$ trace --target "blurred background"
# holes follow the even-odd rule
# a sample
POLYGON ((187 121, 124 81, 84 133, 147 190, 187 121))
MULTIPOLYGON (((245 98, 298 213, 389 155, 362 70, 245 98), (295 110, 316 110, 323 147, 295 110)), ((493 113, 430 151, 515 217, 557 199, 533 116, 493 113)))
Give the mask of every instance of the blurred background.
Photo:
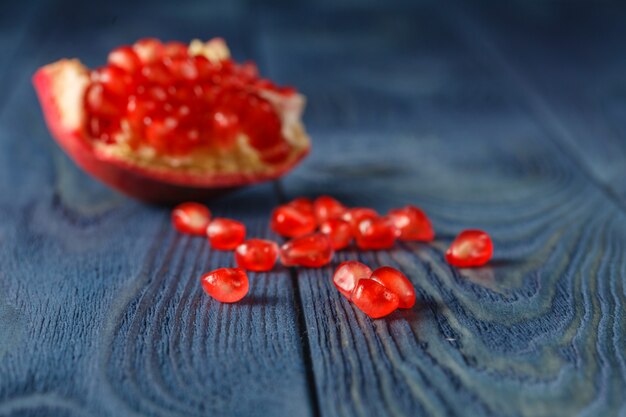
MULTIPOLYGON (((262 74, 281 84, 294 85, 309 98, 304 120, 315 142, 305 177, 346 175, 349 182, 361 177, 356 165, 383 176, 407 169, 428 180, 419 186, 426 192, 440 193, 441 187, 476 197, 484 191, 475 176, 469 184, 450 180, 450 168, 472 153, 480 153, 481 141, 526 134, 509 120, 512 107, 527 106, 555 130, 555 111, 570 131, 557 134, 571 152, 590 161, 585 165, 603 180, 613 181, 624 157, 623 134, 624 58, 619 49, 624 37, 624 8, 617 2, 600 2, 592 8, 585 2, 537 1, 492 2, 366 1, 337 1, 284 2, 280 1, 112 2, 93 4, 79 1, 43 1, 3 3, 1 43, 4 58, 0 73, 4 94, 0 104, 21 115, 20 119, 6 115, 4 128, 22 129, 44 156, 54 146, 42 128, 41 117, 32 92, 9 104, 11 96, 26 89, 35 68, 63 57, 78 57, 90 67, 104 64, 108 50, 150 35, 165 40, 208 39, 217 35, 226 39, 236 60, 256 60, 262 74), (576 140, 576 136, 601 137, 607 146, 588 152, 596 140, 576 140), (369 147, 383 147, 386 161, 369 159, 369 147), (446 148, 457 141, 463 152, 448 153, 446 148), (408 146, 417 152, 390 152, 408 146), (357 163, 365 150, 366 165, 357 163), (344 155, 354 162, 346 166, 344 155), (418 153, 424 157, 413 163, 418 153)), ((37 164, 35 157, 26 154, 24 164, 37 164)), ((328 178, 318 178, 324 188, 328 178)), ((13 152, 23 149, 17 142, 13 152)))

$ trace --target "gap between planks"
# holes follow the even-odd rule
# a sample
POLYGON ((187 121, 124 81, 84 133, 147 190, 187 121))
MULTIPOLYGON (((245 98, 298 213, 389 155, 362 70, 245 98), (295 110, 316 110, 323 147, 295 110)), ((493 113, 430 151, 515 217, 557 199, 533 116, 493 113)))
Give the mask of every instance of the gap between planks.
MULTIPOLYGON (((311 405, 311 409, 313 416, 317 417, 321 416, 321 409, 314 370, 311 346, 311 342, 308 334, 305 315, 303 313, 303 304, 300 285, 296 268, 288 268, 295 292, 294 297, 295 310, 299 335, 302 342, 303 356, 305 368, 306 380, 310 397, 311 405)), ((288 198, 279 179, 273 182, 275 193, 280 204, 288 203, 288 198)))

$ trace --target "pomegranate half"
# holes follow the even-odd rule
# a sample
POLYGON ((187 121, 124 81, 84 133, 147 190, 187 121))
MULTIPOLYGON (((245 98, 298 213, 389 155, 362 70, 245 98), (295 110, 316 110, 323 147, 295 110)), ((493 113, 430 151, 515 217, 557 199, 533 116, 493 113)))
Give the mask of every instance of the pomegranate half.
POLYGON ((128 195, 148 202, 165 203, 203 199, 246 185, 277 178, 295 166, 309 151, 310 143, 301 121, 305 99, 292 88, 278 87, 268 80, 261 78, 254 63, 237 64, 230 57, 229 50, 222 39, 216 38, 205 43, 195 40, 188 46, 179 42, 162 43, 155 39, 143 39, 130 46, 122 46, 110 52, 107 66, 93 70, 88 69, 78 59, 63 59, 40 68, 32 78, 49 129, 60 146, 82 169, 112 187, 128 195))

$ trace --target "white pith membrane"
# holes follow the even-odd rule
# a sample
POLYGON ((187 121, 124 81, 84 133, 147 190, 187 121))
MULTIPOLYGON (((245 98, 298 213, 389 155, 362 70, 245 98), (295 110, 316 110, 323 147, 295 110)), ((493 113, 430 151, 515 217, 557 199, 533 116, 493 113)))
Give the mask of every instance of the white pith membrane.
MULTIPOLYGON (((151 147, 143 145, 135 149, 131 148, 129 141, 130 136, 127 122, 123 118, 121 122, 122 130, 116 135, 114 144, 107 144, 89 137, 97 155, 123 160, 138 166, 153 169, 175 170, 192 174, 254 174, 270 172, 290 165, 309 148, 309 139, 304 129, 301 118, 305 103, 305 97, 296 93, 289 96, 285 96, 269 90, 262 90, 258 94, 271 104, 282 122, 282 135, 289 144, 291 149, 289 156, 283 161, 277 164, 264 163, 256 149, 250 145, 247 135, 241 132, 237 136, 233 147, 226 149, 213 148, 209 150, 196 150, 185 156, 175 157, 159 154, 151 147)), ((84 108, 84 98, 85 92, 90 83, 90 70, 77 59, 63 59, 46 66, 46 71, 50 78, 52 95, 56 98, 62 125, 70 131, 79 131, 87 138, 86 127, 87 116, 84 108)), ((203 55, 212 62, 230 58, 230 52, 222 39, 214 39, 204 43, 198 40, 191 41, 188 51, 192 55, 203 55)))

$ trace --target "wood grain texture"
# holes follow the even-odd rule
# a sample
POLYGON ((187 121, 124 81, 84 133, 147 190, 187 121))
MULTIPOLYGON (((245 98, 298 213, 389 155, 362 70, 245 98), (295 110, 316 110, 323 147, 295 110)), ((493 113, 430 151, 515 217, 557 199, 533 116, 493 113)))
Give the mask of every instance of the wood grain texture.
MULTIPOLYGON (((572 69, 568 83, 558 84, 560 54, 544 79, 538 76, 540 63, 550 63, 542 46, 515 35, 525 23, 510 11, 511 33, 488 10, 400 0, 391 3, 311 2, 298 6, 281 2, 190 2, 183 8, 173 3, 125 4, 119 1, 94 4, 72 0, 46 3, 36 14, 15 5, 10 14, 24 20, 12 70, 1 72, 0 119, 0 416, 464 416, 626 416, 625 292, 626 213, 610 190, 619 171, 620 135, 594 142, 584 133, 569 142, 559 137, 554 123, 576 129, 605 129, 608 120, 571 105, 564 112, 565 91, 587 100, 592 89, 571 93, 576 77, 585 78, 597 67, 580 65, 572 69), (243 219, 253 235, 275 237, 266 230, 269 211, 280 200, 302 195, 332 194, 351 205, 368 205, 383 211, 409 203, 421 205, 432 217, 439 236, 432 246, 405 242, 386 252, 339 252, 331 266, 315 270, 284 270, 251 275, 251 296, 236 305, 222 305, 203 295, 196 279, 202 271, 232 264, 231 254, 211 251, 204 240, 176 235, 168 225, 168 210, 142 205, 115 194, 79 172, 49 139, 28 79, 36 67, 63 56, 79 56, 91 65, 101 65, 109 48, 147 35, 170 39, 208 38, 217 34, 227 38, 237 59, 256 58, 262 71, 278 81, 297 85, 308 96, 307 125, 315 141, 312 156, 280 185, 261 185, 212 203, 214 213, 243 219), (330 281, 333 265, 355 257, 374 266, 386 264, 401 268, 418 288, 418 306, 383 320, 370 320, 342 298, 330 281), (488 267, 472 270, 450 269, 442 254, 456 232, 466 227, 481 227, 494 235, 496 258, 488 267), (541 106, 517 79, 552 87, 541 106), (507 51, 506 46, 520 48, 521 61, 507 51), (495 34, 491 51, 484 51, 485 39, 495 34)), ((622 68, 619 60, 607 60, 624 33, 606 29, 613 42, 600 53, 591 48, 597 40, 586 31, 579 38, 591 44, 571 57, 603 55, 612 68, 622 68)), ((547 36, 553 2, 536 8, 536 19, 548 12, 542 36, 547 36)), ((18 39, 18 29, 1 28, 0 39, 18 39)), ((608 15, 596 12, 594 19, 615 23, 608 15)), ((619 96, 609 108, 619 113, 619 96)))
POLYGON ((421 10, 358 15, 360 25, 340 25, 344 17, 326 13, 307 19, 271 16, 273 30, 267 36, 267 53, 276 77, 290 78, 294 63, 309 63, 321 56, 332 66, 326 70, 304 65, 296 69, 309 93, 310 111, 317 147, 303 169, 283 181, 287 198, 307 194, 330 193, 355 206, 366 205, 384 211, 410 202, 422 206, 433 218, 439 237, 433 245, 401 244, 391 251, 340 254, 336 261, 359 258, 372 266, 391 265, 403 269, 418 289, 418 307, 394 314, 389 320, 371 321, 338 294, 329 278, 335 265, 319 270, 299 270, 298 277, 323 415, 550 416, 595 415, 623 415, 626 411, 623 393, 626 386, 623 250, 626 237, 626 215, 549 137, 553 132, 528 107, 525 96, 485 56, 477 55, 462 36, 465 31, 442 8, 426 6, 421 10), (455 233, 466 227, 481 227, 493 235, 497 254, 489 267, 472 270, 449 268, 442 255, 455 233), (296 48, 296 33, 318 43, 307 49, 296 48), (281 65, 280 55, 286 51, 290 61, 281 65))
POLYGON ((525 2, 515 2, 513 7, 488 0, 464 6, 465 21, 473 20, 465 29, 466 36, 477 48, 490 54, 492 62, 508 75, 532 105, 532 109, 545 126, 552 131, 554 139, 561 143, 563 151, 571 153, 589 173, 625 206, 626 202, 626 108, 626 61, 619 51, 626 37, 626 7, 619 2, 609 1, 595 7, 589 7, 583 2, 573 2, 566 5, 559 2, 548 2, 541 7, 525 2))

